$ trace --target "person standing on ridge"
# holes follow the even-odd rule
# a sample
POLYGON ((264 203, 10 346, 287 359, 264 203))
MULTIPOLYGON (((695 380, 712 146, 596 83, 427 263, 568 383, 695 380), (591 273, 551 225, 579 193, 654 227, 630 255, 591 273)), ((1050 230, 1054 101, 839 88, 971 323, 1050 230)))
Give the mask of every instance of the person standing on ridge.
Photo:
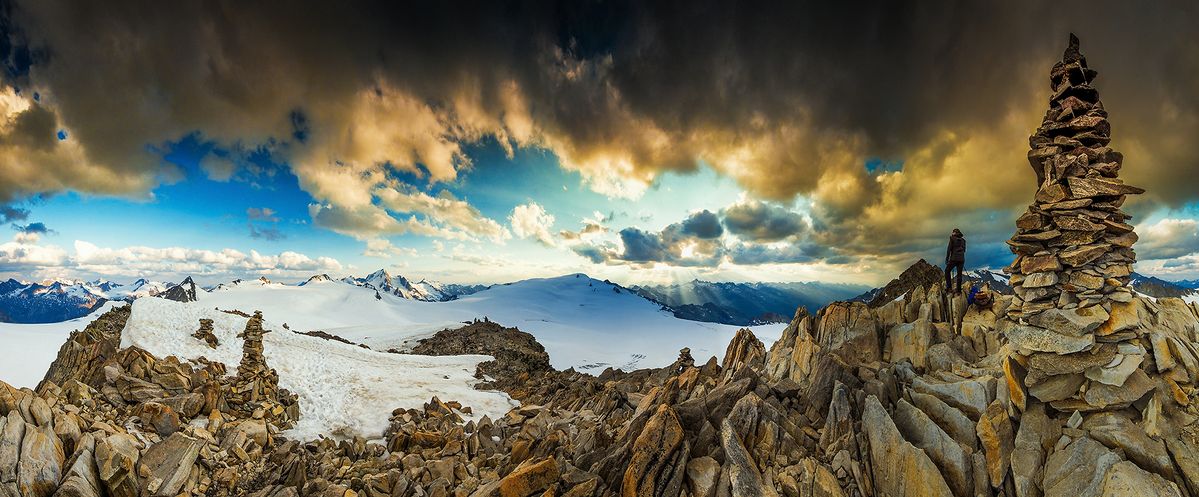
POLYGON ((966 249, 966 241, 960 229, 954 228, 950 237, 947 248, 945 269, 946 289, 948 291, 951 285, 951 272, 953 268, 957 268, 956 283, 956 292, 960 293, 962 289, 962 280, 966 249))

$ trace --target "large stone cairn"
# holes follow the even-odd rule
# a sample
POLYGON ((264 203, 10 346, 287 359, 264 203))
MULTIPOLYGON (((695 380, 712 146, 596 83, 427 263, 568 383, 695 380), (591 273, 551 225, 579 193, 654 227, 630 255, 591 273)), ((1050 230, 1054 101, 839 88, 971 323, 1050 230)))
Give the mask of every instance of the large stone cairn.
POLYGON ((245 329, 237 337, 244 339, 242 358, 225 400, 233 408, 252 414, 256 418, 266 417, 270 418, 287 417, 295 420, 295 416, 285 414, 288 405, 295 405, 294 396, 278 388, 278 373, 267 365, 263 352, 263 335, 268 332, 262 325, 263 319, 260 311, 255 311, 254 315, 248 320, 245 329))
POLYGON ((1137 367, 1146 350, 1139 345, 1136 331, 1119 329, 1119 306, 1130 303, 1134 296, 1128 284, 1135 255, 1132 246, 1138 238, 1121 207, 1127 195, 1144 193, 1143 189, 1126 185, 1118 178, 1123 156, 1110 148, 1110 125, 1096 89, 1091 84, 1097 75, 1079 51, 1079 40, 1072 34, 1062 60, 1052 67, 1050 107, 1040 127, 1030 139, 1029 159, 1040 184, 1033 204, 1017 221, 1017 231, 1008 243, 1017 256, 1009 271, 1015 295, 1006 313, 1006 331, 1019 367, 1029 369, 1024 382, 1039 398, 1059 408, 1089 411, 1120 408, 1142 396, 1152 384, 1137 367))

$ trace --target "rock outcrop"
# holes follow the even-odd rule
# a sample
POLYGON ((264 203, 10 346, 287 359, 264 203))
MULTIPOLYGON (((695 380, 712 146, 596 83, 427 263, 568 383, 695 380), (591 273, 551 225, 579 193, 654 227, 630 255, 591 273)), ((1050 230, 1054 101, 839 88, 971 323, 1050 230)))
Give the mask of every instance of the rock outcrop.
POLYGON ((551 370, 549 356, 542 345, 530 334, 486 320, 471 323, 461 328, 441 331, 429 338, 421 340, 410 352, 414 354, 429 355, 454 355, 469 354, 490 355, 495 359, 479 363, 475 376, 480 379, 491 378, 491 381, 479 386, 488 389, 517 390, 527 383, 529 376, 551 370))
POLYGON ((197 300, 197 286, 190 276, 178 284, 171 287, 157 297, 181 302, 193 302, 197 300))

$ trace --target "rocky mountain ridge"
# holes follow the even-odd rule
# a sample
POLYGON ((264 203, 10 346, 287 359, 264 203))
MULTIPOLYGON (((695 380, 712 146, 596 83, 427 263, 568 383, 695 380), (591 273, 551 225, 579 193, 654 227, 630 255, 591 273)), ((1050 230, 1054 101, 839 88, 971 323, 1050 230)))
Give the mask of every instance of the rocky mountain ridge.
POLYGON ((664 306, 676 316, 682 319, 747 326, 775 322, 786 322, 797 306, 819 308, 833 301, 851 298, 862 291, 862 285, 832 284, 813 282, 787 283, 742 283, 693 280, 689 282, 667 285, 635 285, 629 289, 664 306))
POLYGON ((1184 282, 1171 282, 1155 277, 1143 275, 1139 273, 1133 272, 1130 279, 1129 286, 1134 290, 1139 293, 1153 297, 1182 297, 1199 298, 1199 290, 1186 286, 1184 282))
POLYGON ((349 284, 374 289, 380 292, 391 294, 405 299, 435 302, 441 302, 455 299, 461 296, 472 294, 489 287, 484 285, 472 285, 444 284, 423 279, 415 283, 401 275, 392 275, 384 269, 380 269, 363 277, 348 276, 339 281, 349 284))

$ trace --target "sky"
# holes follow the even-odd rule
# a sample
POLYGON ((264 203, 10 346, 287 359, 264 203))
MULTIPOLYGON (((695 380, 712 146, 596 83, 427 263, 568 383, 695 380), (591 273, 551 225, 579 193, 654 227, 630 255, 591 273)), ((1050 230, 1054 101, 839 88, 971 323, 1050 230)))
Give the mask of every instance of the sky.
POLYGON ((1140 236, 1137 271, 1174 280, 1199 278, 1199 9, 1195 2, 863 2, 855 4, 726 2, 254 2, 52 2, 0 0, 0 276, 31 280, 51 278, 176 279, 189 274, 206 283, 262 275, 290 282, 317 273, 363 275, 381 267, 412 278, 464 283, 490 283, 579 272, 627 284, 687 281, 817 281, 880 284, 921 257, 940 264, 949 230, 960 227, 969 241, 968 267, 1002 268, 1014 258, 1005 246, 1037 183, 1024 154, 1049 102, 1048 70, 1061 56, 1069 33, 1078 33, 1112 124, 1113 147, 1125 154, 1122 178, 1148 191, 1125 205, 1140 236))

